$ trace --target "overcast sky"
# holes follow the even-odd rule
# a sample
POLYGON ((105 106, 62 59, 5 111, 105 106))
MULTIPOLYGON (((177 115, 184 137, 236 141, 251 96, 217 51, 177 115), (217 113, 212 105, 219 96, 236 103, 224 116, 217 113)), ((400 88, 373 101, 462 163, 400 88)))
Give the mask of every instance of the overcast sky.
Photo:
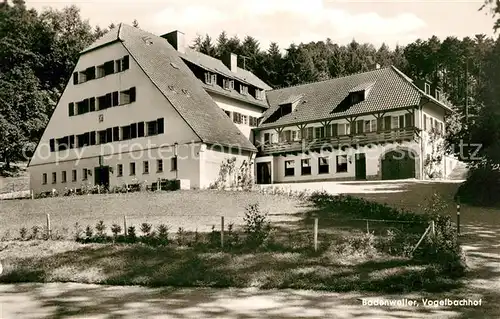
POLYGON ((483 1, 477 0, 462 1, 458 0, 422 0, 418 1, 404 0, 381 1, 301 0, 128 0, 80 0, 73 2, 57 0, 26 0, 27 5, 39 9, 49 6, 59 9, 75 3, 81 10, 81 16, 89 19, 91 24, 106 27, 112 22, 117 23, 122 22, 130 24, 137 18, 141 29, 160 35, 177 29, 184 32, 189 42, 198 34, 209 34, 214 38, 224 29, 230 36, 235 35, 241 36, 251 35, 261 42, 261 48, 267 48, 271 41, 276 41, 283 49, 293 42, 297 43, 324 40, 329 37, 333 42, 344 44, 354 39, 360 42, 369 42, 379 46, 383 41, 392 47, 398 43, 404 45, 419 38, 427 38, 433 35, 443 38, 451 34, 460 38, 481 33, 492 35, 493 18, 484 11, 477 12, 483 1))

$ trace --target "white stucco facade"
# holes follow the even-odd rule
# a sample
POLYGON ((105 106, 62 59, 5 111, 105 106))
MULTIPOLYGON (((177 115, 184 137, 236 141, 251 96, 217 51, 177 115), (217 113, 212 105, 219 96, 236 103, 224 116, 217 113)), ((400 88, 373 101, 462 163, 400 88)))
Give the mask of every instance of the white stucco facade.
MULTIPOLYGON (((86 185, 95 185, 94 169, 100 165, 109 167, 109 187, 145 181, 149 185, 161 178, 170 179, 189 179, 191 188, 206 188, 217 179, 220 166, 225 159, 236 156, 240 162, 251 157, 251 152, 234 155, 226 150, 210 149, 210 145, 205 145, 164 96, 155 86, 132 57, 129 58, 129 69, 75 85, 72 78, 63 92, 33 156, 29 164, 30 188, 35 194, 55 190, 62 192, 66 189, 79 189, 86 185), (50 152, 50 140, 111 128, 127 126, 134 123, 154 121, 163 118, 164 133, 148 136, 148 129, 145 127, 145 136, 64 150, 50 152), (136 98, 134 102, 69 117, 69 103, 74 103, 92 97, 97 97, 113 92, 126 90, 135 86, 136 98), (173 158, 177 154, 177 170, 173 169, 173 158)), ((129 53, 120 42, 83 54, 78 61, 74 72, 83 71, 87 68, 101 65, 107 61, 120 59, 129 53)), ((120 138, 124 135, 120 129, 120 138)))

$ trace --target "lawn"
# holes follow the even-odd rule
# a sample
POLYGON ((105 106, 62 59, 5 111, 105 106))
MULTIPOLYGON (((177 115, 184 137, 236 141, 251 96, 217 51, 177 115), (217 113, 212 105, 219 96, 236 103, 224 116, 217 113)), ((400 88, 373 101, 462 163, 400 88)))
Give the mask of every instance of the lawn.
POLYGON ((127 226, 138 226, 143 223, 150 223, 154 225, 165 224, 174 232, 180 227, 187 231, 209 231, 213 225, 220 229, 221 216, 225 217, 226 228, 231 222, 237 225, 242 224, 245 208, 250 204, 258 203, 262 210, 269 212, 270 219, 274 222, 296 220, 298 215, 305 210, 300 201, 288 197, 268 195, 251 192, 195 190, 169 192, 143 192, 120 194, 86 195, 80 196, 2 201, 0 207, 2 218, 0 225, 0 234, 5 235, 8 230, 11 236, 16 235, 21 227, 46 226, 46 214, 50 214, 52 229, 61 231, 65 229, 72 232, 76 221, 83 227, 87 225, 93 226, 101 219, 108 227, 115 223, 123 225, 123 217, 127 216, 127 226))
POLYGON ((29 176, 26 170, 26 164, 22 163, 17 166, 19 170, 14 174, 16 176, 3 177, 5 176, 0 176, 0 194, 29 190, 29 176))
MULTIPOLYGON (((357 220, 342 220, 349 208, 332 210, 312 202, 282 195, 267 195, 255 192, 193 191, 92 195, 3 202, 4 222, 0 227, 5 231, 11 229, 17 237, 21 226, 44 225, 46 212, 51 214, 53 228, 67 227, 70 231, 77 220, 82 226, 95 224, 102 219, 109 229, 112 223, 121 223, 124 215, 128 217, 128 226, 135 225, 138 230, 141 223, 146 222, 156 225, 164 223, 170 226, 170 243, 166 246, 149 246, 141 243, 131 244, 83 244, 70 241, 3 241, 0 257, 5 267, 0 282, 34 281, 39 282, 68 281, 90 283, 130 285, 288 288, 342 291, 373 291, 396 292, 423 290, 445 290, 461 284, 441 272, 435 265, 394 254, 376 247, 374 235, 366 235, 366 224, 357 220), (187 231, 209 231, 213 224, 219 230, 220 216, 225 216, 225 223, 242 224, 246 206, 258 203, 262 211, 268 211, 273 228, 267 245, 256 249, 248 246, 230 245, 231 241, 240 243, 245 234, 238 233, 240 241, 226 231, 224 248, 220 249, 220 234, 209 232, 198 237, 192 233, 177 234, 177 227, 183 227, 187 231), (318 252, 313 249, 313 231, 314 217, 319 217, 320 221, 318 252)), ((372 225, 369 229, 379 236, 385 231, 372 225)), ((427 225, 421 225, 415 236, 414 244, 427 225)), ((362 212, 366 204, 357 204, 362 212)))

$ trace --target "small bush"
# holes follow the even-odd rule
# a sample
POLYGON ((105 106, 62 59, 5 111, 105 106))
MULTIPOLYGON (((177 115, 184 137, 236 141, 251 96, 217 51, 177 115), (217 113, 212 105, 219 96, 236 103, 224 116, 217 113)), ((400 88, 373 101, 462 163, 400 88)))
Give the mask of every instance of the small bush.
POLYGON ((152 229, 152 225, 147 223, 142 223, 140 229, 143 235, 143 236, 148 237, 150 236, 152 229))
POLYGON ((21 240, 25 240, 27 239, 28 229, 26 227, 22 227, 19 232, 20 238, 21 240))
POLYGON ((111 227, 111 231, 113 235, 115 238, 121 233, 122 229, 122 227, 121 226, 117 224, 113 224, 111 227))
POLYGON ((176 235, 176 241, 178 246, 182 246, 186 244, 185 232, 184 228, 180 227, 179 227, 177 232, 176 235))
POLYGON ((375 236, 371 233, 362 233, 358 234, 354 234, 343 238, 338 245, 334 247, 335 251, 340 254, 349 256, 350 255, 357 255, 361 254, 363 255, 372 256, 377 253, 376 244, 376 240, 375 236))
POLYGON ((218 231, 215 229, 215 225, 212 225, 211 231, 208 236, 209 246, 212 247, 220 247, 221 244, 220 239, 220 231, 218 231))
POLYGON ((35 240, 38 239, 39 239, 40 233, 41 228, 40 227, 35 225, 36 226, 33 226, 31 230, 32 232, 31 239, 35 240))
POLYGON ((97 232, 96 233, 97 236, 101 238, 104 238, 105 236, 105 232, 107 227, 106 226, 102 220, 98 222, 95 227, 97 232))
POLYGON ((129 226, 127 230, 127 235, 126 240, 130 243, 135 243, 137 240, 136 230, 134 226, 129 226))
POLYGON ((486 168, 477 168, 471 170, 467 179, 464 183, 461 184, 454 198, 460 197, 461 202, 476 206, 495 207, 500 206, 500 196, 497 195, 500 193, 500 171, 486 168))
POLYGON ((85 234, 86 240, 91 240, 93 236, 93 230, 91 226, 89 225, 87 225, 85 230, 85 234))
POLYGON ((246 235, 245 244, 250 248, 256 248, 262 246, 267 239, 271 231, 271 226, 269 221, 267 212, 262 212, 258 204, 251 204, 245 208, 246 212, 244 218, 244 231, 246 235))
POLYGON ((84 231, 83 230, 78 222, 76 222, 74 226, 74 240, 78 242, 82 241, 84 233, 84 231))
POLYGON ((157 232, 156 237, 158 241, 158 244, 163 245, 167 245, 169 241, 168 234, 169 227, 164 224, 160 224, 157 228, 157 232))

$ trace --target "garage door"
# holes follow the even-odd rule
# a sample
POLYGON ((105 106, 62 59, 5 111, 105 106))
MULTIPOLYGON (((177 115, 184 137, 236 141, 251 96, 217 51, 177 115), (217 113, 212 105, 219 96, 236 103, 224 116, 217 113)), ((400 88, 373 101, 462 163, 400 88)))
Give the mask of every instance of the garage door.
POLYGON ((382 179, 387 180, 400 179, 415 178, 415 157, 414 153, 404 150, 399 150, 397 151, 391 151, 385 154, 385 158, 382 159, 382 163, 381 167, 382 171, 382 179))

